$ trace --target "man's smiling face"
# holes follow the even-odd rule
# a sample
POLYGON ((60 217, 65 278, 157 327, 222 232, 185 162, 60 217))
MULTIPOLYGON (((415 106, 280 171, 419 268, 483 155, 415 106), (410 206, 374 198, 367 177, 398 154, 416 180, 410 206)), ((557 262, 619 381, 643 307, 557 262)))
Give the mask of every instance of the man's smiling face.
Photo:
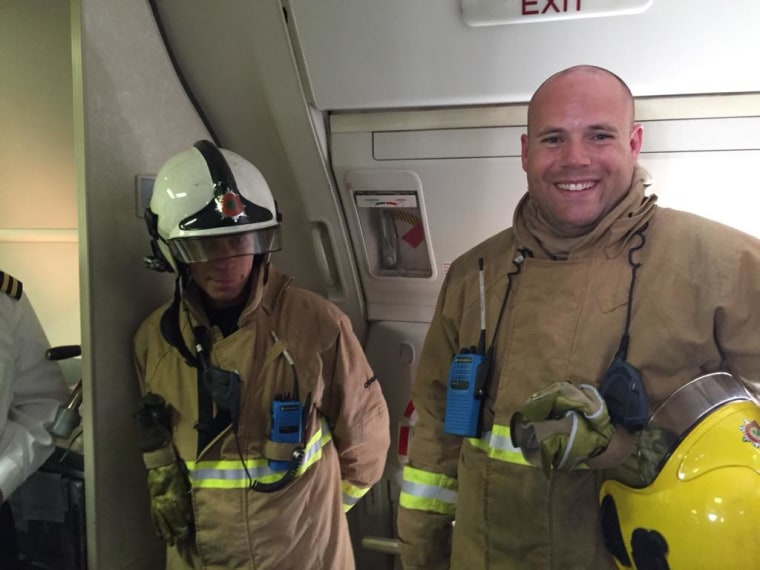
POLYGON ((527 174, 529 193, 546 220, 560 233, 567 236, 583 235, 595 227, 600 220, 621 201, 631 185, 634 170, 642 142, 642 128, 633 122, 633 104, 627 89, 613 76, 601 70, 578 67, 554 76, 540 87, 530 103, 528 115, 528 133, 522 136, 522 165, 527 174))

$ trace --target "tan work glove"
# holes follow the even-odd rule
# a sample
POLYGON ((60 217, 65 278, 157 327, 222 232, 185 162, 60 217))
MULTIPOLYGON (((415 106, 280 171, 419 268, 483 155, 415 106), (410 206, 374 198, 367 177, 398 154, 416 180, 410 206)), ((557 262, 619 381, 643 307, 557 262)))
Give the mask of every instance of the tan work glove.
POLYGON ((520 448, 526 460, 533 465, 541 466, 547 476, 554 470, 568 470, 573 469, 604 452, 615 434, 615 429, 610 420, 604 401, 594 386, 584 384, 579 386, 561 380, 530 396, 522 409, 511 417, 511 436, 513 444, 520 448))
POLYGON ((150 496, 151 516, 156 533, 164 542, 170 545, 187 541, 193 534, 193 513, 189 481, 184 469, 177 458, 172 445, 152 452, 144 453, 143 457, 148 471, 148 487, 150 496))
POLYGON ((666 459, 678 440, 678 436, 670 431, 660 428, 648 427, 634 435, 634 450, 624 462, 618 466, 605 470, 605 479, 613 479, 632 487, 640 488, 647 486, 653 482, 660 470, 662 462, 666 459))
POLYGON ((148 484, 152 521, 157 534, 168 546, 191 539, 193 531, 193 514, 189 480, 183 464, 177 457, 172 443, 171 428, 167 404, 161 396, 149 392, 140 400, 135 416, 138 422, 139 436, 139 445, 148 473, 148 484))

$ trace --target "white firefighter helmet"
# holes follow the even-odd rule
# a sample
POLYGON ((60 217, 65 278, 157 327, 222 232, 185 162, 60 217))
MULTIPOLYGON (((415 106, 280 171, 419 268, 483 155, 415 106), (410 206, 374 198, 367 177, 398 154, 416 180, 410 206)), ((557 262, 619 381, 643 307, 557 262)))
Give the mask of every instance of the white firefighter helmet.
POLYGON ((144 215, 152 238, 153 256, 145 260, 150 268, 162 271, 178 270, 179 264, 206 261, 242 255, 263 254, 279 249, 279 227, 281 217, 266 180, 255 166, 234 152, 219 148, 211 142, 203 140, 195 143, 193 147, 170 158, 160 169, 155 180, 150 206, 144 215))

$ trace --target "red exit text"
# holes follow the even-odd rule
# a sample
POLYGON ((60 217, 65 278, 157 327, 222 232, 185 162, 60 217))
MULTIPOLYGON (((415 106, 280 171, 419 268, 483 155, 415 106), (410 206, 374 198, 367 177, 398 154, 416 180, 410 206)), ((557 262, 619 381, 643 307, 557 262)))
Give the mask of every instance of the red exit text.
POLYGON ((581 12, 581 0, 522 0, 522 15, 536 15, 549 13, 564 13, 573 11, 577 12, 581 12))

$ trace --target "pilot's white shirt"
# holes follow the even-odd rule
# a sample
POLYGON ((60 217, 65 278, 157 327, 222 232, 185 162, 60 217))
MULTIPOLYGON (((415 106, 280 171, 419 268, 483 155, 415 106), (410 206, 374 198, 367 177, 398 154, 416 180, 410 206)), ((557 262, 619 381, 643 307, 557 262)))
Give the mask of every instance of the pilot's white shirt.
POLYGON ((18 300, 0 292, 0 490, 5 499, 34 472, 41 466, 54 450, 55 442, 46 429, 55 417, 59 405, 66 400, 68 393, 60 363, 44 358, 49 343, 33 308, 25 293, 18 300))

